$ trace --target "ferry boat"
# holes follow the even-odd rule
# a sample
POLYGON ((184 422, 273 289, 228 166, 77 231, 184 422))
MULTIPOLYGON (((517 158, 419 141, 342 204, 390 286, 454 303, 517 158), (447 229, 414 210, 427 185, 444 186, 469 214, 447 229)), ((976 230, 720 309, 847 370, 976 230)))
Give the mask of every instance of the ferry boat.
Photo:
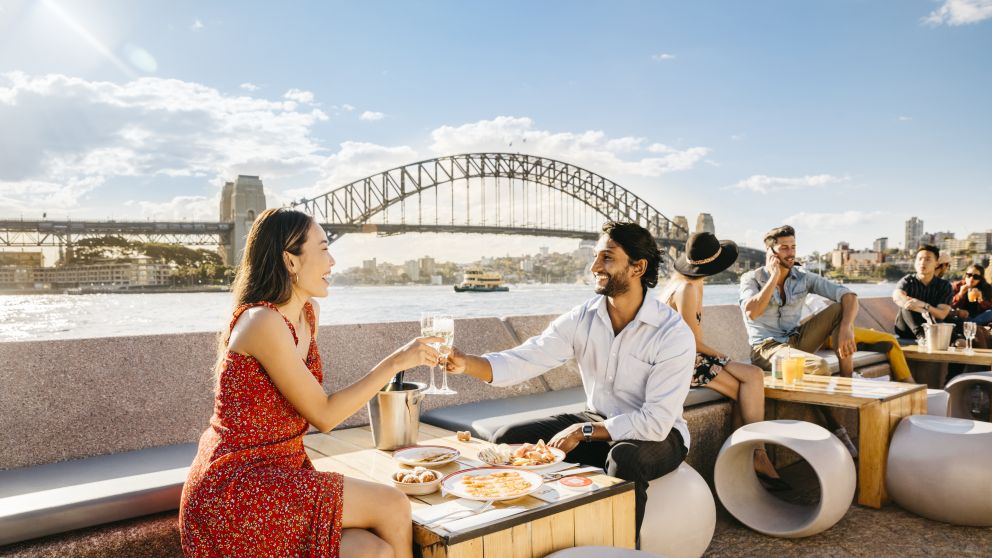
POLYGON ((484 272, 478 269, 469 269, 464 272, 464 279, 462 283, 454 286, 455 292, 505 292, 509 290, 507 286, 502 285, 502 278, 500 274, 493 272, 484 272))

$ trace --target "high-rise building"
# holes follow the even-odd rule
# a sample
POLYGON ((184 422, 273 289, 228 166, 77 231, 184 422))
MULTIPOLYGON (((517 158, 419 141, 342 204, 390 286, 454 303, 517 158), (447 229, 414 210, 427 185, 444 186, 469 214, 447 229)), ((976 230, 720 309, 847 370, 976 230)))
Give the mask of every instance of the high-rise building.
POLYGON ((973 245, 973 249, 980 254, 986 254, 992 252, 992 231, 988 231, 984 232, 978 232, 969 234, 967 238, 973 245))
POLYGON ((266 209, 265 195, 262 183, 258 176, 239 175, 235 182, 226 182, 223 188, 220 203, 220 221, 233 223, 230 245, 221 247, 221 254, 225 264, 233 266, 238 264, 245 246, 246 237, 257 215, 266 209))
POLYGON ((714 221, 711 215, 707 213, 700 213, 697 217, 695 229, 695 233, 707 232, 715 235, 715 228, 714 221))
POLYGON ((905 242, 904 249, 911 252, 918 246, 920 239, 924 233, 924 222, 920 219, 914 216, 905 222, 905 242))
POLYGON ((888 237, 876 238, 873 244, 873 251, 876 252, 883 253, 887 251, 888 247, 888 237))

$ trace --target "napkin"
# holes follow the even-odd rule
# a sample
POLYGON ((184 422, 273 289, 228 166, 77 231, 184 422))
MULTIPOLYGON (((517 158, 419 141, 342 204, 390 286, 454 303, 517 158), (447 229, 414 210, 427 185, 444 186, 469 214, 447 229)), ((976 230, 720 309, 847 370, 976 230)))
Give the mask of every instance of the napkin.
MULTIPOLYGON (((478 509, 485 505, 485 502, 469 500, 460 498, 428 507, 415 509, 412 512, 413 519, 422 524, 429 524, 435 522, 440 518, 456 511, 464 512, 473 511, 478 509)), ((461 515, 453 515, 452 520, 461 517, 461 515)))
POLYGON ((426 508, 422 508, 413 510, 413 518, 419 523, 424 525, 431 524, 450 513, 454 514, 441 520, 439 527, 451 533, 466 530, 479 525, 518 513, 527 509, 521 506, 514 506, 503 508, 494 508, 478 514, 470 513, 483 507, 486 502, 461 499, 457 499, 426 508))
POLYGON ((512 506, 505 508, 495 508, 482 513, 465 517, 457 516, 451 522, 445 521, 439 526, 451 533, 467 530, 473 527, 516 514, 525 510, 523 506, 512 506))

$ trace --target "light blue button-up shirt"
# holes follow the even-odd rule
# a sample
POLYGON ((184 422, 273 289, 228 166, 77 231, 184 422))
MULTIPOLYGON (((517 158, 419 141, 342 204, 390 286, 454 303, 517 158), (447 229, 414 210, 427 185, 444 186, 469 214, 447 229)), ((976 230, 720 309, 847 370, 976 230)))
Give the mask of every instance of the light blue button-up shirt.
POLYGON ((771 278, 767 269, 763 267, 744 274, 740 280, 739 302, 749 336, 749 342, 753 347, 766 339, 771 338, 782 343, 787 342, 789 337, 798 331, 804 299, 808 294, 814 293, 839 303, 844 295, 852 291, 819 275, 807 272, 795 266, 790 269, 784 284, 785 298, 783 302, 779 288, 775 290, 769 303, 764 312, 754 320, 748 318, 745 306, 747 300, 758 294, 771 278))
POLYGON ((664 441, 673 427, 679 431, 685 444, 689 446, 689 431, 682 415, 684 402, 688 395, 695 357, 695 341, 691 330, 677 313, 649 292, 636 316, 620 333, 615 335, 608 313, 606 296, 599 295, 554 320, 545 331, 513 349, 482 355, 492 364, 493 386, 508 386, 536 377, 574 357, 578 364, 589 409, 606 417, 605 426, 613 440, 633 439, 652 441, 664 441))

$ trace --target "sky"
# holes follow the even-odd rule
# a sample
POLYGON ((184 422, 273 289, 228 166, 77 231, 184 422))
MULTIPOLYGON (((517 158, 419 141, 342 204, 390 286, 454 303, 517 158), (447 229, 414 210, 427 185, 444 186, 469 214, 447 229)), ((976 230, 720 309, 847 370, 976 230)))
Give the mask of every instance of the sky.
MULTIPOLYGON (((709 212, 720 237, 757 247, 765 230, 786 223, 796 227, 800 253, 829 250, 841 240, 863 249, 883 235, 900 248, 906 218, 920 216, 928 232, 953 231, 959 236, 992 228, 988 210, 992 175, 992 0, 617 2, 137 2, 110 0, 0 0, 0 219, 217 220, 220 188, 239 174, 261 175, 270 207, 317 195, 385 169, 436 156, 479 151, 510 151, 545 156, 578 165, 610 178, 670 217, 709 212)), ((571 251, 576 240, 470 235, 346 235, 331 248, 340 265, 350 267, 369 257, 398 263, 417 255, 467 262, 484 255, 536 253, 539 246, 571 251)))

